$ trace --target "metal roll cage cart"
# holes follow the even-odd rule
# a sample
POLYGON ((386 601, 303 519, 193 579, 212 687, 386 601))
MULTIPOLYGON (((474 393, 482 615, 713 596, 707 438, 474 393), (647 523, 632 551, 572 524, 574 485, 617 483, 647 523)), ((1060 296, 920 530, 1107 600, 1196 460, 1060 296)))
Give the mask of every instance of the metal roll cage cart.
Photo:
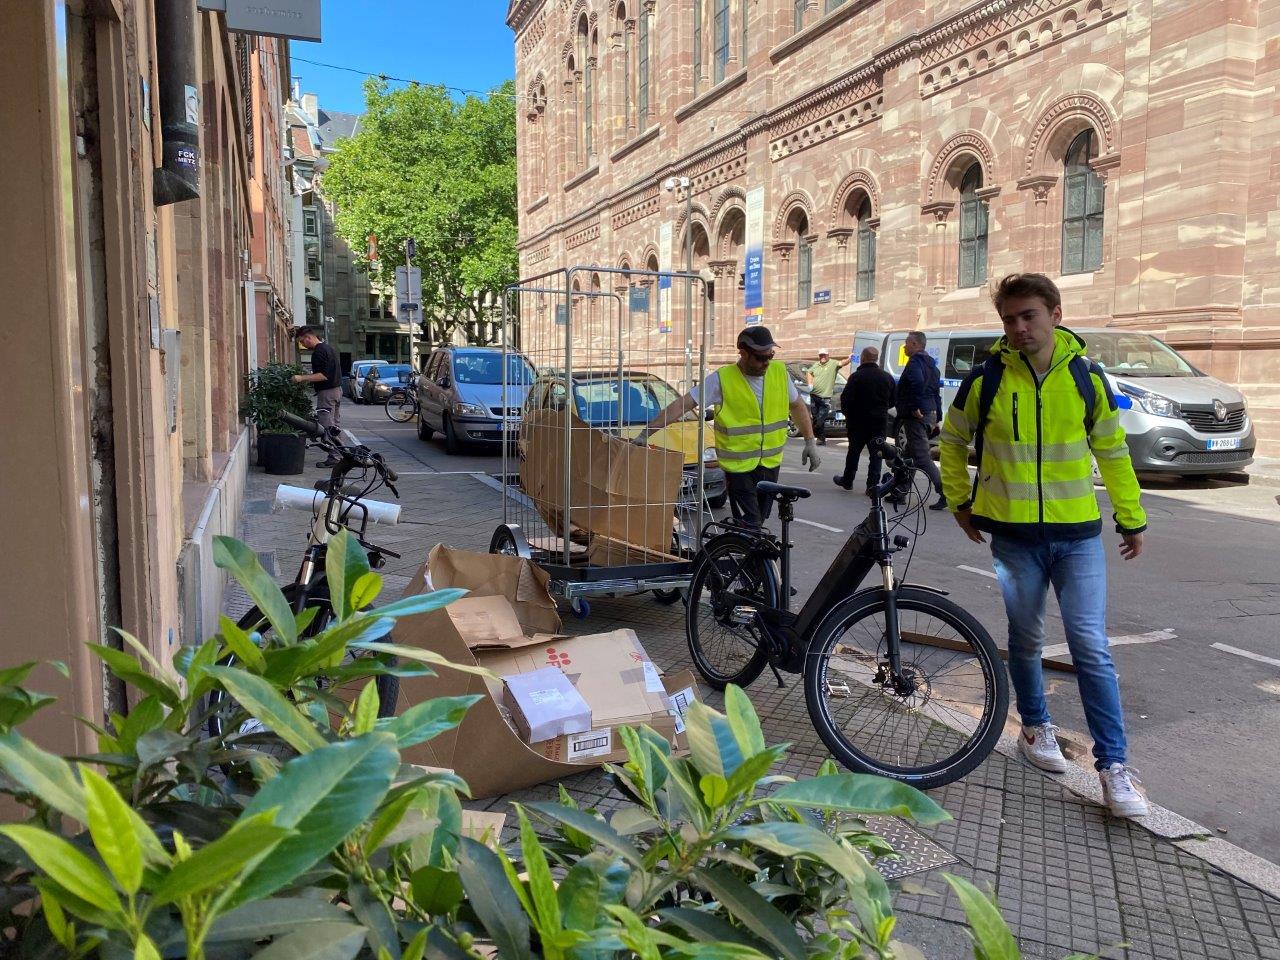
POLYGON ((673 603, 688 584, 704 526, 712 519, 704 496, 709 449, 705 415, 672 425, 653 437, 653 445, 684 453, 678 493, 668 495, 671 457, 665 459, 667 474, 651 475, 650 458, 635 458, 597 432, 629 441, 654 414, 705 378, 709 339, 714 329, 714 309, 703 277, 686 272, 577 265, 522 279, 504 289, 502 316, 504 441, 502 445, 503 520, 493 535, 489 552, 515 554, 536 562, 549 575, 552 594, 567 600, 577 617, 589 614, 588 596, 627 596, 650 590, 664 603, 673 603), (526 426, 524 419, 541 411, 555 422, 553 435, 546 426, 526 426), (535 469, 551 477, 541 494, 526 487, 535 469), (535 368, 532 386, 510 382, 526 369, 518 355, 535 368), (617 476, 624 464, 643 464, 644 475, 617 476), (670 545, 656 550, 655 536, 666 539, 665 525, 671 525, 670 545), (685 286, 682 305, 676 295, 677 286, 685 286), (543 459, 530 464, 530 453, 543 459), (602 278, 614 288, 601 289, 602 278))

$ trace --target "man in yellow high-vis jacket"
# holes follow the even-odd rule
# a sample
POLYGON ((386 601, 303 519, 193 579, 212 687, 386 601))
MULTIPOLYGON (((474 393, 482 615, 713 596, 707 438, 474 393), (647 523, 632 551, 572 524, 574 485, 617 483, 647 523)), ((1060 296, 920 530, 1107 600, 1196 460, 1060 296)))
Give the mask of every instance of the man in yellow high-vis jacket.
POLYGON ((785 448, 789 416, 795 422, 806 442, 801 460, 812 472, 820 465, 809 410, 784 364, 774 359, 777 347, 767 327, 755 326, 743 329, 737 340, 739 359, 712 372, 700 386, 676 400, 648 423, 633 442, 645 444, 649 434, 679 419, 696 407, 716 407, 714 429, 717 457, 726 474, 727 490, 735 518, 743 524, 759 527, 771 512, 772 499, 760 496, 755 488, 761 480, 777 481, 785 448))
POLYGON ((1133 559, 1141 553, 1146 519, 1114 397, 1101 367, 1087 360, 1085 340, 1061 326, 1061 295, 1052 281, 1039 273, 1005 276, 992 297, 1006 333, 985 361, 977 364, 959 389, 941 432, 941 471, 946 502, 969 539, 983 544, 986 531, 1009 622, 1009 668, 1023 725, 1018 747, 1029 762, 1047 771, 1064 772, 1068 765, 1058 745, 1045 696, 1041 664, 1046 598, 1051 585, 1058 599, 1105 800, 1115 816, 1146 816, 1149 807, 1127 765, 1127 747, 1118 680, 1106 633, 1106 561, 1101 538, 1102 520, 1091 477, 1092 460, 1096 460, 1113 507, 1122 558, 1133 559), (979 452, 977 476, 971 483, 966 464, 971 441, 979 452))

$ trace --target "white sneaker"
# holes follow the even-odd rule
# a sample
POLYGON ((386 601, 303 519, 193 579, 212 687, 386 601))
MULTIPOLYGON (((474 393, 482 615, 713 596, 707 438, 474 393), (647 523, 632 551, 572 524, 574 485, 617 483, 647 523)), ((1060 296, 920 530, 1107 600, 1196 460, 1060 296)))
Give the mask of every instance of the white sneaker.
POLYGON ((1135 786, 1140 783, 1135 774, 1121 763, 1114 763, 1099 771, 1104 802, 1115 817, 1142 817, 1148 815, 1149 807, 1146 799, 1135 786))
POLYGON ((1068 762, 1062 752, 1056 738, 1056 727, 1051 724, 1023 726, 1019 740, 1019 749, 1023 756, 1033 765, 1048 772, 1060 773, 1067 772, 1068 762))

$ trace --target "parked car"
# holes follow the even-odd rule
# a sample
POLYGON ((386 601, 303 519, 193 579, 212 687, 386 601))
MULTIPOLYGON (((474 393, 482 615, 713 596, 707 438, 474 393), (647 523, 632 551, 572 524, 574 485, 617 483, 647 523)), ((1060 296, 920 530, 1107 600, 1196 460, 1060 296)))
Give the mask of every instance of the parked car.
MULTIPOLYGON (((625 439, 636 438, 644 425, 678 397, 677 391, 664 380, 648 372, 634 371, 601 370, 576 372, 572 384, 574 410, 579 418, 590 425, 625 439)), ((691 412, 685 419, 652 433, 649 444, 681 452, 685 457, 683 468, 687 476, 696 474, 700 460, 703 465, 704 496, 711 507, 720 508, 727 502, 727 485, 724 471, 718 462, 710 425, 703 428, 703 443, 699 444, 699 418, 691 412)), ((564 377, 560 372, 541 376, 529 394, 525 409, 563 409, 567 391, 564 377)))
MULTIPOLYGON (((828 419, 825 432, 828 437, 847 434, 847 426, 844 415, 840 410, 839 396, 848 380, 843 373, 837 373, 831 404, 831 414, 828 419)), ((817 360, 793 360, 786 363, 787 370, 805 402, 812 408, 810 401, 811 388, 807 381, 808 370, 817 360)), ((793 437, 800 435, 798 429, 789 421, 789 435, 793 437)), ((833 358, 832 362, 839 362, 833 358)))
MULTIPOLYGON (((1168 345, 1150 334, 1126 330, 1084 328, 1075 330, 1086 343, 1086 354, 1103 368, 1115 394, 1133 465, 1137 471, 1173 475, 1207 475, 1239 471, 1251 464, 1257 440, 1244 396, 1235 388, 1200 371, 1168 345)), ((944 407, 949 407, 964 377, 985 358, 1002 333, 999 329, 945 329, 927 331, 927 350, 940 364, 944 407)), ((854 351, 873 345, 880 349, 881 365, 897 378, 907 362, 902 349, 907 331, 855 334, 854 351)))
POLYGON ((377 366, 384 366, 388 364, 387 360, 373 359, 366 359, 353 362, 344 384, 346 395, 356 403, 363 403, 363 392, 364 378, 370 368, 377 366))
POLYGON ((394 391, 407 391, 410 387, 410 382, 413 376, 412 366, 408 364, 383 364, 369 368, 364 377, 361 400, 366 403, 384 403, 394 391))
POLYGON ((506 384, 507 394, 504 401, 503 352, 501 348, 449 346, 434 350, 417 385, 419 402, 418 437, 427 442, 438 432, 443 434, 447 454, 458 454, 465 443, 497 444, 502 442, 504 423, 510 421, 518 423, 522 407, 535 378, 534 368, 522 354, 511 352, 507 354, 506 384))

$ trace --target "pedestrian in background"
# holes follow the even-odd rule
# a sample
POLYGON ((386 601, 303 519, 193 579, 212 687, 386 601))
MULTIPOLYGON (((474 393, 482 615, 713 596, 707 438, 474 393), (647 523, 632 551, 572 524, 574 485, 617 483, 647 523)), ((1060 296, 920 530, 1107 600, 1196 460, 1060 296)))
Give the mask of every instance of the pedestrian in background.
MULTIPOLYGON (((341 429, 341 371, 337 354, 330 345, 323 341, 315 327, 303 326, 296 331, 295 339, 301 348, 312 352, 311 363, 312 374, 296 374, 291 379, 296 383, 310 383, 315 393, 316 420, 325 428, 341 429)), ((337 462, 331 454, 321 465, 330 467, 337 462)))
POLYGON ((935 360, 926 351, 926 335, 919 330, 908 334, 903 349, 909 359, 897 383, 896 405, 898 422, 905 433, 907 453, 917 467, 927 476, 939 497, 930 509, 941 510, 947 506, 939 470, 932 457, 930 439, 938 434, 942 411, 940 388, 940 373, 935 360))
POLYGON ((1146 816, 1149 807, 1127 765, 1127 746, 1118 679, 1106 634, 1106 558, 1101 538, 1102 520, 1091 476, 1095 459, 1112 506, 1123 559, 1135 559, 1142 551, 1146 519, 1114 396, 1100 366, 1086 359, 1084 340, 1061 326, 1061 297, 1053 282, 1041 274, 1013 274, 1001 281, 992 299, 1006 334, 992 349, 992 358, 976 365, 960 386, 942 431, 942 472, 957 523, 973 542, 985 543, 981 530, 991 535, 990 547, 1009 622, 1009 669, 1022 722, 1019 750, 1035 767, 1059 773, 1067 769, 1045 697, 1041 660, 1047 592, 1051 585, 1057 597, 1106 804, 1116 817, 1146 816), (967 466, 970 441, 979 451, 978 470, 971 487, 967 466))
POLYGON ((851 375, 840 396, 841 409, 846 419, 848 435, 848 447, 843 473, 834 476, 834 482, 847 490, 851 490, 863 447, 867 448, 869 462, 865 484, 868 495, 880 479, 882 459, 877 448, 870 443, 873 439, 885 437, 888 425, 888 410, 894 405, 896 385, 893 377, 879 366, 879 351, 874 347, 867 347, 861 352, 859 366, 851 375))
POLYGON ((832 399, 837 376, 840 369, 850 363, 849 358, 839 362, 831 361, 828 348, 823 347, 819 349, 817 362, 809 367, 806 377, 811 390, 810 396, 811 410, 815 436, 819 445, 826 445, 825 426, 830 413, 832 399))

